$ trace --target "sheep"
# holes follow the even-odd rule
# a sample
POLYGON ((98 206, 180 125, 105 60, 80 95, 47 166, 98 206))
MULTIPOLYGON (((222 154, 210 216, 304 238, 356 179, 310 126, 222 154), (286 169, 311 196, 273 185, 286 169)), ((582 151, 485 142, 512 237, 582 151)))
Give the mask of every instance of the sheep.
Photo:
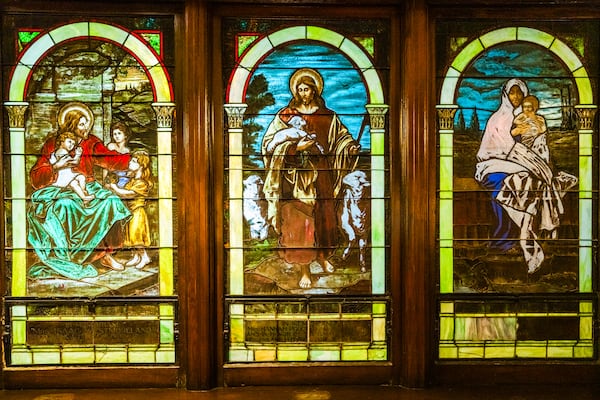
POLYGON ((252 239, 256 239, 262 241, 267 238, 269 226, 266 219, 266 202, 264 198, 263 190, 262 190, 264 183, 261 177, 257 175, 249 175, 243 182, 243 215, 250 228, 250 235, 252 239))
POLYGON ((365 198, 365 189, 371 185, 363 171, 355 171, 346 175, 342 180, 343 186, 343 198, 340 216, 340 225, 347 239, 347 242, 342 255, 342 259, 346 260, 349 256, 352 247, 358 243, 359 255, 359 264, 362 272, 366 272, 366 259, 365 255, 367 240, 368 229, 369 201, 365 198))
MULTIPOLYGON (((266 149, 267 153, 272 153, 276 147, 287 141, 295 142, 299 142, 301 139, 306 138, 310 140, 316 140, 316 134, 310 134, 303 130, 307 123, 302 117, 296 115, 291 117, 288 123, 291 127, 278 131, 268 143, 266 149)), ((316 141, 315 145, 321 154, 324 154, 324 148, 316 141)))

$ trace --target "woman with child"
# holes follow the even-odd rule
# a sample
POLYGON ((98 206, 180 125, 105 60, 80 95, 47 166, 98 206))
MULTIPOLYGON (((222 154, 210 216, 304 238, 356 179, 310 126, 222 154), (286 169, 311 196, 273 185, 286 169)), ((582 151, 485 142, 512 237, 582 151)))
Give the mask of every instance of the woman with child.
POLYGON ((90 133, 95 118, 90 108, 82 103, 75 102, 64 105, 58 113, 59 132, 47 140, 41 149, 40 156, 30 172, 30 181, 34 191, 31 196, 31 205, 27 213, 28 227, 28 240, 41 262, 29 268, 28 275, 33 278, 40 278, 58 275, 73 279, 79 279, 96 276, 98 272, 92 263, 97 260, 106 268, 123 271, 124 266, 113 257, 114 252, 122 247, 122 224, 132 215, 120 198, 95 180, 94 169, 98 167, 112 171, 127 169, 131 155, 109 150, 99 138, 90 133), (69 167, 75 175, 85 176, 85 190, 91 198, 85 202, 72 188, 55 185, 60 172, 69 167), (66 156, 56 157, 56 153, 68 137, 59 135, 65 132, 75 133, 73 147, 81 148, 66 156))
POLYGON ((559 215, 564 213, 562 199, 567 191, 577 183, 577 177, 561 171, 555 176, 549 164, 549 152, 546 142, 546 126, 545 119, 536 113, 538 106, 537 98, 528 95, 528 88, 521 79, 510 79, 503 87, 500 107, 488 120, 477 157, 475 178, 483 187, 492 191, 492 204, 498 224, 494 232, 492 246, 507 251, 514 247, 518 238, 530 274, 538 270, 544 259, 544 252, 537 240, 542 232, 555 239, 559 221, 559 215))

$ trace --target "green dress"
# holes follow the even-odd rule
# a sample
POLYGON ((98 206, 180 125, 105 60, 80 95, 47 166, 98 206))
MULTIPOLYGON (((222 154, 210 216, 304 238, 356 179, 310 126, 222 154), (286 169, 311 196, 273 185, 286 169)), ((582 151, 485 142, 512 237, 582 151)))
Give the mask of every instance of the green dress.
POLYGON ((86 204, 72 189, 50 186, 36 190, 31 197, 31 205, 27 213, 28 227, 28 241, 35 251, 41 262, 29 269, 28 274, 30 278, 42 278, 59 275, 72 279, 78 279, 97 276, 99 272, 87 261, 115 224, 128 219, 132 214, 116 194, 104 188, 97 182, 90 182, 85 186, 88 192, 96 197, 86 204))

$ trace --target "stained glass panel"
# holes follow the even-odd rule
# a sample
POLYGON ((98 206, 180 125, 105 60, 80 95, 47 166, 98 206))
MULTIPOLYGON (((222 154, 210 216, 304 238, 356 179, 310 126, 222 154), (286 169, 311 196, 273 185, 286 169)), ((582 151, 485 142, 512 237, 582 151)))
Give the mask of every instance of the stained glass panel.
POLYGON ((9 365, 134 363, 175 363, 175 326, 176 302, 174 280, 176 245, 173 234, 176 224, 173 178, 174 145, 173 90, 170 78, 173 68, 173 18, 141 17, 67 21, 61 16, 47 16, 33 21, 23 16, 5 15, 4 27, 13 27, 18 45, 5 38, 2 48, 7 91, 4 98, 6 113, 4 133, 5 259, 8 283, 6 319, 10 336, 9 365))
POLYGON ((439 101, 437 107, 439 122, 439 189, 440 341, 439 358, 589 358, 595 355, 592 333, 593 303, 589 295, 592 291, 594 235, 597 149, 593 122, 596 105, 592 88, 598 84, 591 78, 597 70, 597 26, 593 24, 569 25, 488 27, 483 21, 458 25, 445 21, 438 26, 438 45, 439 101))
POLYGON ((303 22, 253 19, 228 19, 224 25, 226 94, 224 107, 227 114, 225 147, 226 195, 225 199, 227 279, 226 285, 229 335, 228 362, 387 360, 387 258, 386 211, 388 200, 386 130, 385 117, 387 106, 383 89, 387 83, 389 26, 385 20, 362 21, 350 27, 338 21, 308 25, 303 22), (356 310, 351 308, 346 295, 356 300, 356 310), (260 306, 254 303, 253 296, 261 296, 260 306))

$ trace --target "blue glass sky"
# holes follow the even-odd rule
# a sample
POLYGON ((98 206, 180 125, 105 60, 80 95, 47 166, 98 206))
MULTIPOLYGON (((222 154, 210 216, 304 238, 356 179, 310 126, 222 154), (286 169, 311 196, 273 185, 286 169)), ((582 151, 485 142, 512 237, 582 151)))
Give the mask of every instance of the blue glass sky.
MULTIPOLYGON (((275 104, 262 110, 260 115, 254 121, 263 127, 263 132, 260 136, 259 142, 276 112, 288 104, 292 96, 289 87, 289 80, 294 71, 300 68, 314 68, 322 75, 324 82, 324 87, 322 95, 325 100, 327 107, 337 113, 354 138, 358 137, 367 101, 366 89, 359 73, 347 58, 338 51, 326 46, 302 43, 296 43, 276 50, 266 57, 253 74, 263 74, 269 85, 269 90, 275 98, 275 104)), ((360 142, 363 151, 370 149, 370 142, 369 125, 364 130, 360 142)))
POLYGON ((494 47, 484 53, 479 57, 465 70, 464 78, 459 84, 457 103, 463 109, 466 125, 469 126, 472 110, 476 108, 481 130, 483 130, 488 118, 499 107, 502 87, 509 78, 521 78, 527 84, 530 94, 535 95, 540 101, 540 114, 545 116, 549 127, 561 126, 561 89, 566 93, 569 86, 572 97, 576 96, 575 87, 569 73, 562 63, 547 50, 533 44, 521 43, 513 43, 494 47))

